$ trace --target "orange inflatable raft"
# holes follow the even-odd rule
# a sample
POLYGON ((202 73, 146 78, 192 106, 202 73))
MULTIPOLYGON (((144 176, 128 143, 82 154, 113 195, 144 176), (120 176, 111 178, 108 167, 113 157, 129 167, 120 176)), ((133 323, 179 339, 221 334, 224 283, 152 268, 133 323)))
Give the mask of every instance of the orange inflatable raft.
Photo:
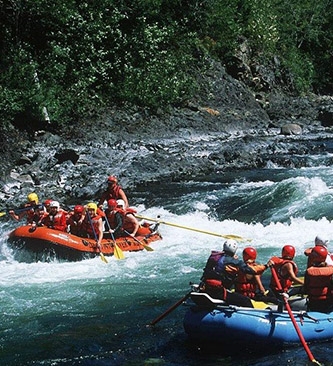
MULTIPOLYGON (((10 233, 8 239, 9 246, 14 249, 14 258, 20 261, 48 261, 53 259, 75 261, 91 258, 99 255, 96 245, 96 241, 93 239, 79 237, 69 233, 43 227, 32 228, 29 224, 17 228, 10 233)), ((117 238, 114 242, 112 239, 103 239, 102 244, 102 253, 106 256, 112 256, 114 253, 115 244, 123 251, 142 251, 152 242, 163 239, 158 231, 144 236, 137 236, 134 238, 130 236, 117 238)))

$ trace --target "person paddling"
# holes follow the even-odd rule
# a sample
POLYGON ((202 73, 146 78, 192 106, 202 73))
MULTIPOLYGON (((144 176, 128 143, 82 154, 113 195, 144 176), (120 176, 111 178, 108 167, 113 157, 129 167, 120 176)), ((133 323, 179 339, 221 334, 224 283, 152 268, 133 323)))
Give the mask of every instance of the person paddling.
POLYGON ((66 217, 66 211, 60 208, 60 203, 57 201, 51 201, 50 206, 50 212, 42 219, 41 223, 45 226, 49 228, 61 231, 65 231, 67 230, 66 217))
MULTIPOLYGON (((321 246, 326 248, 327 250, 328 251, 328 247, 329 241, 325 239, 324 240, 321 236, 317 235, 314 242, 315 244, 315 246, 321 246)), ((313 249, 313 248, 314 247, 305 249, 304 253, 308 258, 307 264, 307 268, 308 268, 312 265, 311 260, 311 255, 310 255, 313 249)), ((332 266, 333 264, 332 254, 328 252, 328 253, 327 254, 326 261, 325 259, 326 264, 332 266)))
POLYGON ((326 260, 328 253, 326 246, 317 245, 312 250, 310 256, 311 266, 305 271, 305 283, 304 285, 305 291, 308 295, 308 311, 331 312, 333 309, 333 290, 332 286, 333 276, 333 266, 327 265, 326 260))
POLYGON ((108 185, 106 190, 102 193, 101 197, 98 203, 98 207, 102 209, 103 205, 106 200, 106 203, 109 199, 113 199, 118 200, 120 199, 124 201, 125 209, 129 206, 127 197, 124 191, 120 185, 118 183, 118 179, 116 176, 112 175, 108 177, 107 182, 108 185))
MULTIPOLYGON (((223 243, 223 252, 218 252, 214 251, 208 259, 204 271, 200 287, 201 291, 205 292, 214 298, 222 299, 228 304, 247 307, 254 307, 250 299, 250 298, 239 293, 230 291, 234 285, 239 272, 240 271, 246 274, 253 275, 260 273, 243 261, 237 258, 236 253, 238 246, 236 240, 229 239, 223 243)), ((269 267, 270 263, 264 265, 265 270, 269 267)))
POLYGON ((86 214, 82 224, 82 231, 88 238, 92 238, 96 240, 96 245, 100 252, 101 250, 101 244, 103 237, 103 224, 102 217, 99 213, 98 208, 96 203, 91 202, 86 205, 86 214))
POLYGON ((269 292, 268 290, 266 291, 263 285, 261 280, 261 276, 266 269, 267 269, 267 265, 263 265, 256 262, 257 252, 255 248, 251 247, 246 247, 243 251, 243 261, 252 268, 256 271, 256 275, 245 273, 239 270, 237 278, 235 282, 235 291, 254 300, 268 302, 277 303, 276 298, 266 296, 269 292))
POLYGON ((105 213, 106 229, 104 233, 104 238, 117 238, 121 236, 122 234, 123 220, 121 212, 121 211, 122 210, 117 208, 118 205, 116 200, 115 199, 112 199, 108 200, 108 208, 103 212, 105 213))
POLYGON ((271 292, 273 292, 273 295, 277 297, 277 299, 281 299, 281 295, 286 297, 286 295, 293 284, 298 284, 303 285, 304 281, 300 278, 297 277, 298 272, 298 268, 295 262, 293 261, 296 251, 294 246, 288 244, 283 246, 280 258, 275 256, 270 259, 273 264, 278 280, 278 283, 275 279, 273 275, 271 276, 270 285, 271 292))
POLYGON ((27 224, 32 224, 34 215, 35 213, 35 207, 38 205, 39 201, 37 194, 33 192, 33 193, 28 194, 27 199, 28 201, 22 208, 18 209, 19 213, 20 214, 16 214, 14 210, 9 210, 8 212, 11 217, 15 220, 18 221, 26 217, 27 221, 27 224))

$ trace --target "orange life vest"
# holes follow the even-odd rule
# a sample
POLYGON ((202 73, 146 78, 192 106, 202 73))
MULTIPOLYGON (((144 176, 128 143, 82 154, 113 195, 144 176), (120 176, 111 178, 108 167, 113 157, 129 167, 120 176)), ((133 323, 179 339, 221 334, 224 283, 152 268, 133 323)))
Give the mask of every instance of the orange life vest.
MULTIPOLYGON (((298 268, 295 262, 291 260, 277 257, 274 257, 270 259, 275 263, 274 266, 275 269, 282 288, 283 292, 287 292, 293 283, 289 276, 282 275, 282 267, 287 263, 291 263, 293 266, 294 272, 296 276, 298 272, 298 268)), ((279 292, 279 287, 275 281, 273 275, 270 282, 270 286, 274 291, 279 292)))
POLYGON ((308 295, 309 301, 326 300, 333 297, 332 279, 333 271, 333 266, 321 267, 314 267, 312 266, 306 270, 305 277, 305 287, 308 295))
POLYGON ((66 223, 66 215, 64 211, 63 210, 59 210, 55 215, 51 215, 49 214, 43 218, 42 223, 47 227, 62 231, 66 231, 67 226, 66 223))
POLYGON ((123 230, 131 233, 134 229, 134 225, 132 221, 129 220, 128 215, 137 213, 138 212, 134 209, 132 208, 128 208, 124 210, 119 210, 120 214, 121 213, 123 220, 123 226, 122 228, 123 230))
MULTIPOLYGON (((241 271, 240 270, 235 283, 235 288, 236 292, 240 293, 247 297, 254 298, 256 294, 257 288, 258 290, 258 285, 254 275, 245 274, 245 273, 241 271)), ((256 272, 257 274, 261 274, 265 269, 265 267, 266 266, 255 263, 250 263, 246 263, 253 268, 256 272)))
POLYGON ((86 233, 90 238, 94 238, 95 239, 99 237, 100 230, 99 229, 99 219, 101 219, 101 216, 97 214, 96 216, 90 217, 90 221, 88 214, 87 214, 82 224, 82 231, 86 233))

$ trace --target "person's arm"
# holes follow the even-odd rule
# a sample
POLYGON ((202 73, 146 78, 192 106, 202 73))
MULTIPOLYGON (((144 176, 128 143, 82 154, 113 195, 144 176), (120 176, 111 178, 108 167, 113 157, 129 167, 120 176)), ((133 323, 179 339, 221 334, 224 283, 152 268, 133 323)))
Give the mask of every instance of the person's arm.
POLYGON ((120 189, 119 191, 119 195, 124 202, 125 204, 125 208, 128 208, 129 206, 128 200, 126 195, 124 191, 122 190, 124 189, 120 189))
POLYGON ((98 235, 97 246, 101 251, 101 244, 103 237, 103 222, 101 217, 98 221, 98 235))
POLYGON ((242 260, 237 259, 233 258, 234 263, 243 273, 248 274, 255 275, 256 273, 256 272, 252 267, 247 264, 242 260))
POLYGON ((304 283, 304 281, 299 278, 296 277, 293 266, 291 263, 286 263, 284 266, 284 267, 290 278, 294 283, 297 283, 303 285, 304 283))
POLYGON ((137 231, 139 228, 139 223, 137 219, 136 219, 134 215, 130 214, 126 216, 128 217, 127 218, 131 221, 129 222, 132 222, 134 226, 134 228, 132 232, 133 233, 129 233, 131 234, 129 235, 134 237, 136 235, 137 231))
POLYGON ((14 210, 11 210, 8 212, 9 214, 14 220, 19 221, 20 219, 19 215, 15 214, 14 210))
POLYGON ((257 284, 258 288, 262 294, 265 294, 266 291, 261 281, 261 276, 259 275, 255 275, 254 277, 257 284))

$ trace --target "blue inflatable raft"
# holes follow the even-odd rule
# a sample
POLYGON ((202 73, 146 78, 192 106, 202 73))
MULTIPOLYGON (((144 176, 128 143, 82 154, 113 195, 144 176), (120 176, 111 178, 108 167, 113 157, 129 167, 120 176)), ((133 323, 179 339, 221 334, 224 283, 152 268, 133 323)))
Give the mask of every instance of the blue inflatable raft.
MULTIPOLYGON (((191 340, 203 342, 230 344, 237 344, 237 348, 241 344, 255 345, 263 347, 272 346, 282 347, 295 345, 300 343, 298 335, 287 311, 278 311, 275 305, 268 306, 264 309, 248 308, 227 305, 221 300, 212 299, 207 293, 191 293, 191 298, 194 303, 188 310, 185 315, 183 324, 185 331, 191 340)), ((293 309, 293 314, 302 333, 306 342, 323 341, 327 341, 333 339, 333 313, 307 312, 303 310, 295 310, 296 306, 293 309)))

